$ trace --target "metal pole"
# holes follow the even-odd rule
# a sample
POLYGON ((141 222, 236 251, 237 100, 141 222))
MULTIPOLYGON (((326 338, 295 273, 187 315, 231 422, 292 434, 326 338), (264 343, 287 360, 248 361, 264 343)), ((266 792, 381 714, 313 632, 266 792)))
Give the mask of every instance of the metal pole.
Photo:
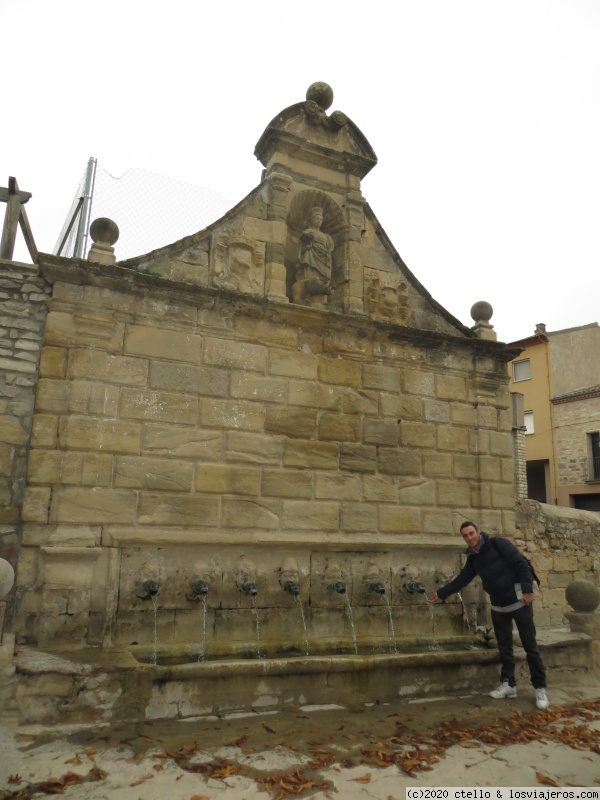
POLYGON ((91 156, 88 162, 86 173, 85 185, 82 197, 83 203, 80 215, 73 256, 80 259, 84 256, 87 243, 88 232, 95 178, 97 160, 91 156))

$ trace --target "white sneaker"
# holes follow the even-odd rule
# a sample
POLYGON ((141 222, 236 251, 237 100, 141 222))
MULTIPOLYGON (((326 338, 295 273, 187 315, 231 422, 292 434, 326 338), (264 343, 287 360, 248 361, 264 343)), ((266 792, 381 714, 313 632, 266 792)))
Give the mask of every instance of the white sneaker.
POLYGON ((545 688, 539 688, 535 690, 536 698, 536 704, 537 708, 543 710, 549 708, 549 700, 545 688))
MULTIPOLYGON (((511 699, 517 697, 517 690, 515 686, 511 687, 507 681, 503 681, 494 691, 490 692, 490 697, 497 699, 502 699, 507 698, 511 699)), ((536 690, 539 691, 544 691, 542 690, 536 690)))

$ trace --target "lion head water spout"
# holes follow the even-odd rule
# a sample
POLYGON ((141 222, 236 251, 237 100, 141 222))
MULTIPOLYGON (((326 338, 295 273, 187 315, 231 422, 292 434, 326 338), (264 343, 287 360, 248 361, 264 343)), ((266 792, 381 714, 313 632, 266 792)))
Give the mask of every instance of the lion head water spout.
POLYGON ((408 565, 403 568, 401 573, 402 579, 402 587, 408 594, 426 594, 426 589, 423 583, 418 579, 419 575, 418 569, 412 565, 408 565))
POLYGON ((371 562, 368 567, 368 570, 364 577, 367 588, 370 593, 381 595, 385 595, 386 589, 384 584, 381 579, 380 570, 374 562, 371 562))
POLYGON ((209 589, 209 585, 205 580, 199 579, 193 579, 190 583, 188 592, 186 594, 187 599, 194 602, 199 601, 208 595, 209 589))
POLYGON ((234 572, 236 584, 239 590, 245 594, 254 597, 258 594, 257 580, 256 576, 257 572, 256 565, 250 559, 242 558, 237 563, 234 572))
POLYGON ((290 556, 283 563, 280 572, 280 577, 279 581, 284 591, 295 597, 300 596, 299 571, 296 560, 290 556))

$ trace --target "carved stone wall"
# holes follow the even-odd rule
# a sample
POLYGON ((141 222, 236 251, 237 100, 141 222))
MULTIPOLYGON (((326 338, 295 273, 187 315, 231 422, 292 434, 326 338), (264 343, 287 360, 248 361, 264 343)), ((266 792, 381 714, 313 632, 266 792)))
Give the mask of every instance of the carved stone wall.
POLYGON ((494 344, 413 331, 404 339, 400 327, 282 303, 270 308, 263 299, 169 283, 128 271, 45 257, 44 272, 54 284, 41 359, 23 519, 23 570, 19 571, 17 631, 23 640, 48 642, 104 642, 114 621, 123 548, 202 544, 312 547, 389 548, 405 545, 426 549, 446 543, 458 549, 457 523, 474 515, 488 531, 511 531, 514 526, 514 481, 511 418, 503 349, 494 344))

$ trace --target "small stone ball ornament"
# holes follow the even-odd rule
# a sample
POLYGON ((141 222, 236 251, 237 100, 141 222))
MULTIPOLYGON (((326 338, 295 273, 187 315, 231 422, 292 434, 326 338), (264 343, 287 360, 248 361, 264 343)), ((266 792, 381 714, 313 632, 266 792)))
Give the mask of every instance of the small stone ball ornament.
POLYGON ((566 587, 565 594, 567 603, 577 612, 592 613, 597 609, 600 604, 600 591, 596 585, 592 582, 587 580, 575 580, 566 587))
POLYGON ((103 244, 107 244, 111 246, 115 244, 119 237, 119 229, 116 223, 109 218, 100 217, 94 220, 91 225, 89 230, 91 239, 95 242, 103 244))
POLYGON ((11 564, 4 559, 0 559, 0 601, 4 599, 10 592, 14 584, 15 573, 11 564))
POLYGON ((476 322, 482 322, 489 323, 489 321, 493 315, 493 307, 488 301, 478 301, 471 307, 471 317, 476 322))
POLYGON ((306 96, 307 101, 313 101, 321 108, 326 110, 332 106, 334 96, 332 88, 326 82, 315 82, 307 89, 306 96))

